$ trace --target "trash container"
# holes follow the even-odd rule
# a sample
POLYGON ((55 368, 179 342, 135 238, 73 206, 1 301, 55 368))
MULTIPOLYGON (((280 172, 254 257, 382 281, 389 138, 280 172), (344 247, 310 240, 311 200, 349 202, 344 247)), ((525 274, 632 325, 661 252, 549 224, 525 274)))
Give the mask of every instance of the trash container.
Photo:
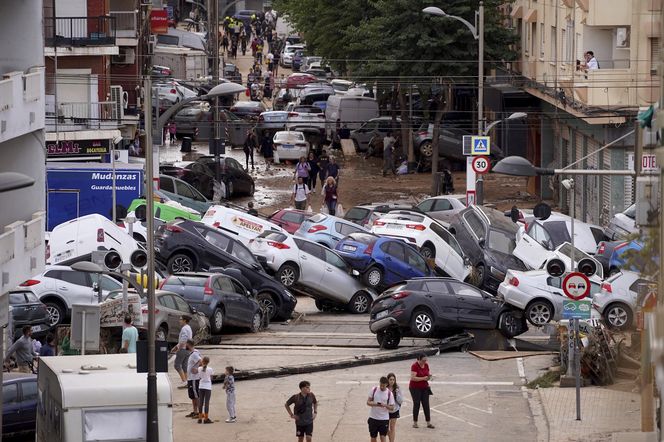
POLYGON ((190 153, 192 150, 192 139, 189 137, 183 137, 182 140, 181 150, 180 151, 184 153, 190 153))

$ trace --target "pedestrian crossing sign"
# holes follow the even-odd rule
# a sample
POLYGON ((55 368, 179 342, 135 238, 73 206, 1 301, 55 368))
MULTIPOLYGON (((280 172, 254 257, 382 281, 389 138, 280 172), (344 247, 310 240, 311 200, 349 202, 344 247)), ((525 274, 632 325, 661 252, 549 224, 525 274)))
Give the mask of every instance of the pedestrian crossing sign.
POLYGON ((471 141, 471 155, 490 155, 490 137, 486 136, 472 136, 471 141))

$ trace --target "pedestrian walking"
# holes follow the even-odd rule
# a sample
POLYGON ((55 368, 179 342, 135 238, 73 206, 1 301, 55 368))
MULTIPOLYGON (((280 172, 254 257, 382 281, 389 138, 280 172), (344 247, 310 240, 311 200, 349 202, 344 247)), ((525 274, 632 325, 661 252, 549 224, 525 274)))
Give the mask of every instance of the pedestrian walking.
POLYGON ((330 156, 329 159, 329 164, 328 162, 327 168, 326 177, 331 177, 335 179, 337 185, 339 184, 340 178, 339 176, 340 172, 340 168, 338 164, 337 165, 336 160, 334 156, 330 156))
POLYGON ((168 131, 170 136, 170 143, 172 144, 177 141, 176 140, 176 134, 177 130, 175 121, 173 120, 172 119, 168 127, 168 131))
POLYGON ((273 159, 273 142, 272 138, 268 136, 263 136, 261 143, 261 152, 265 160, 266 166, 266 171, 270 170, 270 166, 273 159))
POLYGON ((428 381, 432 379, 428 364, 428 358, 424 353, 418 355, 416 362, 412 364, 409 388, 413 402, 413 427, 418 429, 418 417, 421 404, 427 424, 427 428, 431 429, 436 428, 431 423, 429 397, 432 393, 428 381))
POLYGON ((127 353, 136 353, 136 344, 138 337, 138 331, 132 323, 132 319, 131 315, 125 315, 124 320, 124 328, 122 334, 122 350, 127 353))
POLYGON ((16 362, 19 373, 32 373, 33 361, 38 355, 34 350, 32 342, 32 328, 29 324, 22 327, 22 336, 11 345, 7 351, 4 360, 5 366, 9 366, 10 358, 12 355, 16 354, 16 362))
POLYGON ((236 401, 235 390, 234 369, 231 365, 225 368, 225 375, 223 383, 223 388, 226 392, 227 398, 226 402, 227 410, 229 414, 229 418, 224 421, 227 423, 236 423, 236 412, 235 407, 236 401))
POLYGON ((309 202, 309 196, 310 192, 309 187, 305 183, 303 177, 299 176, 298 175, 296 184, 294 184, 291 199, 291 203, 294 203, 296 209, 302 210, 306 210, 309 202))
POLYGON ((202 358, 199 351, 195 347, 193 340, 189 339, 186 344, 186 347, 189 353, 187 360, 187 385, 188 395, 192 403, 193 412, 186 416, 191 418, 198 419, 201 412, 199 398, 200 396, 199 391, 200 377, 199 368, 202 358))
POLYGON ((199 384, 200 404, 199 408, 200 412, 198 420, 198 423, 210 424, 214 422, 209 419, 209 407, 212 389, 212 376, 214 372, 212 368, 209 365, 209 357, 204 356, 201 361, 199 370, 200 378, 199 384))
POLYGON ((249 203, 248 201, 247 208, 248 206, 247 213, 250 215, 257 216, 259 215, 258 211, 254 208, 254 204, 251 200, 249 203))
POLYGON ((396 142, 396 138, 394 133, 390 133, 384 137, 383 142, 383 167, 382 174, 384 178, 389 170, 396 177, 396 172, 394 166, 394 146, 396 142))
POLYGON ((296 179, 301 177, 305 183, 308 181, 309 175, 311 170, 309 164, 304 156, 301 156, 296 166, 294 175, 296 179))
POLYGON ((377 442, 379 434, 381 442, 385 442, 389 431, 389 415, 393 410, 395 406, 395 399, 393 393, 388 387, 389 383, 387 377, 381 377, 379 381, 379 386, 374 387, 368 395, 367 404, 370 408, 368 423, 370 437, 372 442, 377 442))
POLYGON ((190 317, 182 315, 179 320, 181 327, 178 340, 178 344, 174 346, 171 352, 175 354, 174 368, 180 376, 182 383, 178 388, 187 388, 187 374, 186 365, 189 352, 186 347, 187 341, 193 338, 192 328, 189 325, 190 317))
POLYGON ((397 421, 400 416, 400 409, 404 399, 403 394, 400 388, 397 383, 396 379, 396 375, 394 373, 390 373, 387 375, 388 383, 388 388, 392 393, 395 400, 395 405, 393 410, 389 414, 389 427, 388 434, 389 442, 396 442, 396 429, 397 421))
POLYGON ((54 356, 56 355, 54 343, 55 338, 53 334, 49 333, 45 339, 45 343, 39 351, 39 357, 43 357, 54 356))
POLYGON ((291 418, 295 421, 296 429, 296 436, 299 442, 303 442, 305 437, 307 442, 312 442, 313 424, 317 416, 317 400, 315 396, 311 391, 310 381, 300 381, 299 386, 300 392, 290 397, 285 403, 285 407, 291 418), (294 405, 291 412, 291 405, 294 405))
MULTIPOLYGON (((272 52, 268 52, 267 56, 266 57, 268 69, 268 71, 272 72, 274 68, 274 54, 273 56, 272 52)), ((269 43, 269 38, 268 41, 269 43)))
MULTIPOLYGON (((309 174, 308 185, 312 192, 315 191, 316 183, 319 174, 319 170, 318 161, 315 156, 314 152, 309 152, 307 163, 308 163, 310 169, 309 174)), ((321 187, 323 184, 321 180, 321 187)))
POLYGON ((256 139, 252 129, 247 129, 246 137, 243 148, 245 155, 246 170, 249 170, 249 159, 251 159, 251 169, 254 170, 254 152, 257 147, 256 139))
POLYGON ((334 177, 328 176, 322 190, 322 194, 324 198, 324 203, 327 208, 329 214, 335 217, 336 213, 336 209, 338 202, 337 185, 334 177))
POLYGON ((224 55, 226 55, 228 53, 229 45, 228 32, 226 32, 223 34, 222 41, 222 46, 224 55))
POLYGON ((321 153, 318 158, 319 176, 320 181, 322 187, 324 184, 324 182, 327 177, 327 167, 329 163, 329 157, 325 149, 322 149, 321 153))

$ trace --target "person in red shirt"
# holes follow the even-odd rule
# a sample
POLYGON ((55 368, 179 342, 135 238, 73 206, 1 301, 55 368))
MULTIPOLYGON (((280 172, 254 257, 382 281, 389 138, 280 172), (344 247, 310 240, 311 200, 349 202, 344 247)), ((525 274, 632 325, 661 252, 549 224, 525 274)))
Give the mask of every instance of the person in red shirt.
POLYGON ((421 403, 423 409, 428 428, 436 428, 431 424, 429 398, 431 392, 428 381, 432 379, 428 364, 428 358, 424 353, 418 355, 417 360, 411 367, 411 373, 409 387, 413 403, 413 427, 418 429, 418 417, 421 403))

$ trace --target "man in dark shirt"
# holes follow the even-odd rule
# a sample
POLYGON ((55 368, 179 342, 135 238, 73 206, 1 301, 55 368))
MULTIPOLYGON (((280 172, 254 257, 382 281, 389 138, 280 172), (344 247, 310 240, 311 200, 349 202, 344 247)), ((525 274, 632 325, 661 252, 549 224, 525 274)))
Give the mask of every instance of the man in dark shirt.
POLYGON ((315 396, 311 391, 310 383, 307 381, 302 381, 299 383, 300 393, 291 396, 285 404, 285 406, 291 418, 295 420, 296 426, 296 436, 299 442, 303 442, 305 437, 307 442, 312 442, 313 423, 317 415, 317 401, 315 396), (290 405, 294 405, 292 412, 290 405))
POLYGON ((55 356, 55 349, 53 345, 54 337, 52 334, 48 334, 45 339, 46 343, 40 348, 39 355, 40 357, 49 356, 55 356))

